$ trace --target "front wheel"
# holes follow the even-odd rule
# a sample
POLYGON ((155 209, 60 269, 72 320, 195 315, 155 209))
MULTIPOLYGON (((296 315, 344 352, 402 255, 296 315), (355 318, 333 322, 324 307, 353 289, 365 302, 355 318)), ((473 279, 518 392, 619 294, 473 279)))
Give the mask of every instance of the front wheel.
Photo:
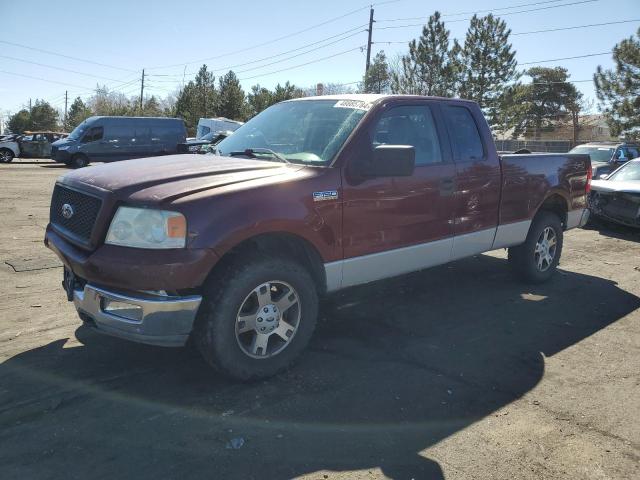
POLYGON ((14 152, 8 149, 4 148, 0 150, 0 163, 10 163, 14 158, 14 152))
POLYGON ((561 222, 558 216, 550 212, 540 212, 534 219, 530 228, 525 242, 521 245, 509 248, 509 262, 517 276, 528 283, 542 283, 550 279, 555 272, 560 259, 563 243, 563 231, 561 222))
POLYGON ((89 160, 85 155, 81 154, 77 154, 73 156, 69 165, 73 168, 81 168, 85 167, 89 164, 89 160))
POLYGON ((205 286, 203 302, 194 328, 194 340, 206 361, 227 376, 241 380, 253 380, 272 376, 288 367, 306 346, 315 328, 317 316, 318 298, 315 285, 309 272, 300 265, 287 259, 254 257, 228 267, 225 272, 214 276, 205 286))

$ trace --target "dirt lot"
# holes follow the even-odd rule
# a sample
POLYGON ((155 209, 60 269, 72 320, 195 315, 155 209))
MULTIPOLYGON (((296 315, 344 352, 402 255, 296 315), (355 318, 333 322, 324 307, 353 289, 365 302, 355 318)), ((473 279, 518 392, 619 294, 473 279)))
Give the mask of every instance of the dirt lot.
POLYGON ((45 161, 18 161, 0 167, 0 444, 0 479, 80 478, 189 478, 230 479, 343 478, 444 479, 640 478, 640 235, 629 230, 608 227, 568 232, 559 274, 547 285, 531 287, 512 281, 503 252, 476 257, 432 270, 346 291, 323 300, 318 331, 309 350, 291 371, 268 381, 248 385, 233 383, 214 374, 192 351, 149 347, 101 336, 83 327, 61 289, 62 268, 42 241, 53 183, 66 169, 45 161))

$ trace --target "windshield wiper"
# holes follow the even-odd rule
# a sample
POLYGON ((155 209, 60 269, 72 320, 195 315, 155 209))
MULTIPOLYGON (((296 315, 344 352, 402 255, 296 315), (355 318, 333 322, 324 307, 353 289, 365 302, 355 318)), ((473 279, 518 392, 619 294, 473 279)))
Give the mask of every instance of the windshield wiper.
POLYGON ((250 158, 259 158, 256 154, 265 153, 271 155, 275 159, 282 162, 287 164, 292 163, 280 154, 270 149, 266 148, 248 148, 241 151, 233 151, 228 153, 227 155, 232 157, 235 156, 245 155, 250 158))

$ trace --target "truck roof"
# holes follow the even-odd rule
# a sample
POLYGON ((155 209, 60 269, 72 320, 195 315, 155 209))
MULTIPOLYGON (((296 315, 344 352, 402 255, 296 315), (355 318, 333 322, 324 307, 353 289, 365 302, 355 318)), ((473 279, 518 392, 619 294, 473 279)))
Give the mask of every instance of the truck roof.
POLYGON ((464 102, 473 103, 472 101, 463 99, 432 96, 401 94, 371 94, 350 93, 340 94, 316 96, 302 97, 286 100, 290 102, 295 101, 322 100, 351 101, 356 101, 373 104, 384 98, 413 98, 426 99, 424 98, 443 100, 452 100, 464 102))

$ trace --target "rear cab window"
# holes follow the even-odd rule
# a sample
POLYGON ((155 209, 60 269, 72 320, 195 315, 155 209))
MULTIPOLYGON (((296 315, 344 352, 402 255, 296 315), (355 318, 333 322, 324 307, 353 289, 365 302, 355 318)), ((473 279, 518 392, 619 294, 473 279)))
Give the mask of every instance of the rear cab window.
POLYGON ((479 161, 486 158, 484 147, 481 138, 478 127, 470 110, 464 106, 443 104, 443 111, 447 127, 456 161, 460 162, 479 161))

